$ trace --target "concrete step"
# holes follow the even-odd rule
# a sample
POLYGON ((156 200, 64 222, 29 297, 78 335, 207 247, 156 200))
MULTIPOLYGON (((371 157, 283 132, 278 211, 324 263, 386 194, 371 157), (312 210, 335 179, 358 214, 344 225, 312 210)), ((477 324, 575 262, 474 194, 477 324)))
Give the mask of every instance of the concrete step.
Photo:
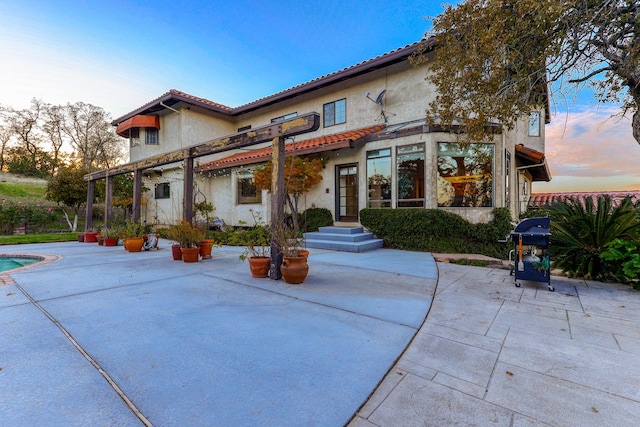
POLYGON ((318 232, 314 232, 304 233, 305 243, 306 247, 310 248, 325 249, 350 252, 363 252, 369 250, 380 248, 384 245, 382 239, 376 239, 373 233, 365 232, 361 226, 351 227, 333 226, 321 227, 318 232))
POLYGON ((308 240, 329 240, 349 242, 353 242, 364 241, 369 240, 374 238, 374 234, 370 232, 352 233, 354 234, 340 233, 316 232, 308 232, 304 234, 304 238, 308 240))
POLYGON ((338 226, 327 226, 323 227, 319 227, 319 233, 342 234, 354 234, 363 233, 363 227, 359 226, 352 227, 338 226))
POLYGON ((351 252, 355 252, 357 253, 380 248, 384 245, 382 239, 371 239, 371 240, 356 242, 348 242, 329 240, 306 240, 305 244, 307 248, 325 249, 338 251, 351 252))

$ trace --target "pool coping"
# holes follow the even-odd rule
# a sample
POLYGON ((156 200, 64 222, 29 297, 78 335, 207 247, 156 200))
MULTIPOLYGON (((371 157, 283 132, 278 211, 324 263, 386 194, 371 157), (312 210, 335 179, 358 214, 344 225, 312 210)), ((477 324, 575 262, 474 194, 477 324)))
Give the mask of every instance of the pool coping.
POLYGON ((25 270, 53 263, 62 258, 62 256, 50 254, 26 253, 0 253, 0 257, 25 258, 32 258, 36 257, 41 258, 41 260, 27 266, 22 267, 2 272, 0 272, 0 286, 16 284, 15 282, 10 276, 11 274, 24 271, 25 270))

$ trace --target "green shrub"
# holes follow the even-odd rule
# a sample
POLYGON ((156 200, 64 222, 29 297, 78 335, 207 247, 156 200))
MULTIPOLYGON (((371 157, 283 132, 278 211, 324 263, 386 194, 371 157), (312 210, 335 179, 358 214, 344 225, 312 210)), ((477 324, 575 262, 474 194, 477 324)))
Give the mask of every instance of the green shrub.
POLYGON ((592 197, 586 197, 583 202, 574 198, 568 198, 563 201, 552 204, 549 208, 551 219, 551 245, 553 265, 571 276, 590 278, 596 280, 606 280, 616 275, 616 265, 601 257, 616 239, 629 240, 637 240, 640 232, 640 216, 638 208, 633 205, 630 197, 623 199, 618 205, 614 205, 610 195, 599 196, 595 202, 592 197))
POLYGON ((634 288, 640 290, 640 241, 616 239, 607 245, 607 250, 600 255, 602 259, 610 262, 609 266, 612 275, 619 281, 623 283, 628 283, 632 284, 634 288))
POLYGON ((300 224, 301 229, 307 232, 314 232, 318 231, 320 227, 329 226, 333 225, 333 217, 330 210, 323 208, 309 208, 302 213, 299 218, 300 224))
POLYGON ((268 228, 258 226, 250 229, 233 229, 222 232, 223 231, 211 231, 211 236, 217 244, 232 246, 247 246, 251 241, 270 240, 270 233, 268 228))
POLYGON ((0 205, 0 234, 12 234, 14 228, 24 226, 27 233, 38 233, 55 229, 56 225, 59 221, 59 216, 55 209, 37 204, 27 203, 19 203, 6 201, 0 205))
POLYGON ((360 220, 362 224, 379 238, 383 239, 386 247, 409 250, 414 250, 447 253, 475 253, 505 259, 510 248, 506 244, 498 242, 507 236, 512 229, 511 217, 507 208, 496 208, 494 212, 494 219, 486 224, 472 224, 458 215, 438 209, 363 209, 360 213, 360 220))

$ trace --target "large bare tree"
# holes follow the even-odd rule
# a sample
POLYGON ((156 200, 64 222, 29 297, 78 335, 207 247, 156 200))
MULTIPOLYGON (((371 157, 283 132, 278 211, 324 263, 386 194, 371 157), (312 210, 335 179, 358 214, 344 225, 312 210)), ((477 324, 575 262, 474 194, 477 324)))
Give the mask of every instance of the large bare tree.
POLYGON ((45 104, 42 113, 43 119, 42 128, 47 137, 51 147, 54 166, 54 174, 57 169, 62 159, 61 158, 62 149, 65 143, 65 136, 63 132, 63 124, 65 119, 64 110, 61 106, 57 105, 45 104))
POLYGON ((11 107, 4 107, 1 112, 5 122, 5 126, 9 133, 15 137, 18 145, 28 153, 31 162, 35 164, 42 140, 42 136, 40 131, 41 117, 43 107, 42 100, 32 99, 30 107, 22 110, 17 110, 11 107))
POLYGON ((100 107, 81 102, 77 102, 73 104, 68 104, 64 107, 65 117, 62 129, 76 152, 76 156, 80 159, 84 169, 91 171, 104 167, 112 166, 123 158, 123 140, 116 135, 114 130, 110 123, 110 116, 100 107))
POLYGON ((597 101, 620 103, 621 114, 632 113, 633 137, 640 143, 640 4, 637 0, 466 0, 455 6, 448 6, 442 14, 434 18, 430 36, 423 44, 424 49, 414 58, 416 63, 428 61, 432 63, 427 79, 437 86, 439 96, 428 106, 427 118, 446 126, 464 122, 469 138, 484 139, 488 136, 486 124, 494 120, 512 129, 519 117, 540 106, 541 96, 545 96, 547 84, 561 92, 570 88, 579 90, 590 84, 597 101), (429 53, 435 45, 434 59, 429 53))

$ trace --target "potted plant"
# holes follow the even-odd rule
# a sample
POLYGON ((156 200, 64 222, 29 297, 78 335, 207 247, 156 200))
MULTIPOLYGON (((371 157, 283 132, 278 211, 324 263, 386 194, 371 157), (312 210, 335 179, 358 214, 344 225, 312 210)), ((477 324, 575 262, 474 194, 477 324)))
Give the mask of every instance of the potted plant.
POLYGON ((125 249, 130 252, 141 252, 144 241, 142 237, 143 235, 143 227, 139 224, 131 220, 127 220, 120 234, 122 235, 125 249))
POLYGON ((259 278, 263 278, 268 276, 270 265, 270 231, 263 225, 258 225, 242 234, 245 247, 244 251, 239 257, 242 261, 247 260, 253 277, 259 278))
POLYGON ((307 276, 309 267, 307 263, 307 257, 300 253, 303 246, 299 233, 293 228, 289 227, 281 223, 272 228, 272 232, 273 238, 277 243, 283 255, 283 262, 280 268, 282 276, 286 283, 291 284, 299 284, 303 282, 307 276))
POLYGON ((183 219, 170 227, 167 231, 167 235, 169 239, 175 242, 179 245, 183 262, 198 262, 200 249, 198 246, 205 234, 198 228, 194 226, 188 221, 183 219))
POLYGON ((97 231, 93 229, 90 229, 84 232, 84 242, 87 243, 96 243, 97 241, 97 237, 98 231, 97 231))
POLYGON ((102 230, 102 235, 104 239, 104 245, 107 246, 117 246, 118 240, 118 230, 115 228, 111 228, 107 227, 102 230))
POLYGON ((213 205, 205 199, 204 201, 195 203, 194 208, 195 212, 198 213, 205 218, 203 225, 203 229, 206 236, 200 243, 200 256, 204 259, 210 259, 213 246, 214 246, 214 240, 209 238, 209 213, 213 211, 214 209, 213 205))

